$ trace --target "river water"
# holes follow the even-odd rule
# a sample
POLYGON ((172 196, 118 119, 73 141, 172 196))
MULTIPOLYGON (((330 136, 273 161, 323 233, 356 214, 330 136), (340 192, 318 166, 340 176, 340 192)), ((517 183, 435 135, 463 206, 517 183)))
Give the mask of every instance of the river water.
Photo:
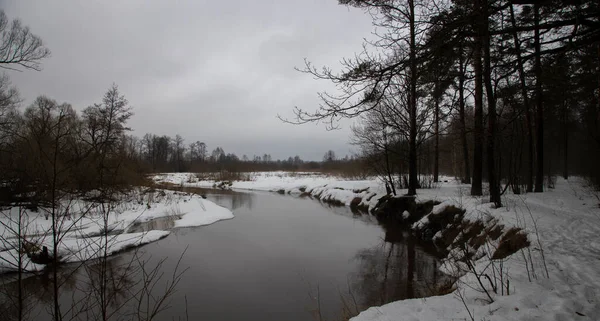
MULTIPOLYGON (((434 252, 411 238, 403 230, 382 225, 371 215, 352 212, 348 207, 332 207, 315 200, 271 193, 235 192, 212 190, 194 190, 206 195, 208 199, 232 210, 236 218, 201 227, 174 229, 167 238, 144 246, 137 251, 124 252, 111 259, 112 264, 118 265, 129 261, 134 256, 143 256, 147 259, 146 267, 153 267, 161 260, 160 272, 166 273, 155 287, 154 292, 163 291, 178 262, 180 271, 186 269, 169 300, 169 309, 160 312, 154 320, 341 320, 369 307, 401 299, 433 295, 447 280, 438 270, 439 262, 434 252)), ((60 304, 68 306, 83 295, 79 294, 84 285, 94 283, 81 272, 68 272, 70 267, 64 267, 65 280, 60 304)), ((35 319, 44 319, 51 302, 41 293, 35 304, 35 319)), ((27 288, 38 293, 49 283, 43 275, 27 278, 27 288)), ((169 228, 169 221, 159 221, 139 228, 169 228)), ((127 293, 113 295, 127 302, 127 293)), ((141 279, 141 272, 136 272, 128 277, 141 279)))

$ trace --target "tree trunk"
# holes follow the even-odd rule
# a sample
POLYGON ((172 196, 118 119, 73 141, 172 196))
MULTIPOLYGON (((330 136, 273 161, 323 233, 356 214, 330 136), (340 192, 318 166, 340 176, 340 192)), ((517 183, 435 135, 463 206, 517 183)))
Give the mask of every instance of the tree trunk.
POLYGON ((539 24, 540 17, 539 12, 539 5, 536 1, 534 5, 534 15, 535 31, 534 35, 535 51, 535 67, 536 85, 535 89, 536 93, 536 137, 537 142, 536 149, 537 155, 536 159, 537 167, 535 183, 535 192, 543 192, 544 164, 544 150, 543 145, 544 139, 543 135, 544 135, 543 123, 544 119, 543 107, 542 84, 541 55, 540 35, 539 24))
POLYGON ((435 120, 435 124, 434 128, 435 132, 435 136, 434 157, 434 182, 438 183, 439 179, 439 153, 440 155, 439 146, 439 101, 436 97, 435 104, 435 114, 434 116, 435 120))
POLYGON ((23 218, 23 208, 19 205, 19 213, 18 220, 19 218, 18 229, 18 238, 17 242, 18 250, 17 252, 18 256, 18 273, 17 277, 18 291, 17 296, 18 304, 17 302, 18 314, 18 321, 24 320, 23 283, 23 247, 22 240, 24 239, 23 226, 22 228, 23 218))
POLYGON ((470 177, 469 154, 469 148, 467 138, 465 110, 464 85, 465 77, 464 54, 462 42, 459 48, 459 89, 458 87, 459 95, 459 116, 461 129, 460 130, 462 149, 463 153, 464 169, 462 183, 467 184, 471 183, 470 177))
POLYGON ((59 297, 58 268, 58 264, 59 260, 58 255, 59 236, 60 231, 57 220, 58 195, 57 194, 58 189, 57 185, 58 177, 58 149, 59 143, 57 138, 54 143, 54 151, 52 165, 51 190, 52 208, 51 212, 52 220, 52 244, 53 250, 52 261, 53 291, 53 317, 54 321, 62 321, 62 315, 60 309, 59 297))
POLYGON ((406 243, 407 253, 407 264, 406 287, 406 295, 409 299, 414 296, 414 285, 415 263, 416 258, 415 245, 414 240, 409 236, 406 243))
MULTIPOLYGON (((527 166, 527 175, 526 179, 527 187, 527 192, 533 192, 534 154, 534 141, 531 116, 531 112, 528 94, 526 84, 525 74, 522 60, 520 43, 517 32, 513 31, 513 37, 517 58, 517 62, 520 81, 521 92, 523 97, 523 101, 526 118, 526 125, 528 134, 527 141, 528 144, 527 149, 528 153, 527 166)), ((516 30, 516 18, 515 20, 513 5, 510 6, 511 21, 512 27, 516 30)))
MULTIPOLYGON (((392 177, 392 170, 390 165, 387 138, 383 138, 387 140, 386 141, 384 147, 384 152, 386 169, 387 179, 390 185, 393 195, 396 196, 396 191, 392 177)), ((384 133, 384 137, 386 137, 385 135, 384 133)))
POLYGON ((416 94, 417 76, 416 67, 417 69, 416 56, 416 46, 415 23, 415 9, 414 0, 409 0, 408 2, 410 13, 410 23, 409 21, 410 29, 410 75, 409 112, 410 122, 409 145, 409 178, 408 195, 416 195, 416 189, 418 184, 417 173, 417 150, 416 141, 417 133, 416 116, 417 110, 416 105, 417 99, 416 94))
POLYGON ((489 21, 487 3, 482 3, 482 10, 481 23, 483 35, 484 63, 484 71, 483 73, 486 90, 486 94, 488 105, 488 113, 487 148, 487 156, 488 174, 490 197, 490 202, 493 202, 497 207, 501 207, 500 189, 497 177, 495 154, 496 124, 496 119, 497 115, 496 110, 496 101, 491 76, 491 37, 489 29, 489 21))
POLYGON ((567 103, 565 100, 563 103, 563 133, 564 131, 563 140, 564 144, 563 149, 563 166, 564 164, 563 171, 563 177, 564 179, 568 179, 569 175, 568 168, 568 138, 569 140, 568 131, 568 108, 567 103))
POLYGON ((474 4, 476 12, 477 20, 476 36, 474 37, 473 56, 473 65, 475 76, 474 117, 474 122, 473 139, 474 145, 473 168, 473 179, 471 187, 471 195, 476 196, 483 195, 482 184, 483 162, 483 92, 482 69, 482 60, 481 53, 482 49, 481 18, 478 17, 481 15, 481 9, 478 1, 474 4))
MULTIPOLYGON (((597 113, 596 120, 596 124, 600 124, 600 42, 598 45, 598 66, 599 66, 597 74, 598 78, 598 98, 597 96, 598 104, 596 109, 597 113)), ((595 137, 596 142, 600 145, 600 127, 596 126, 595 137)))

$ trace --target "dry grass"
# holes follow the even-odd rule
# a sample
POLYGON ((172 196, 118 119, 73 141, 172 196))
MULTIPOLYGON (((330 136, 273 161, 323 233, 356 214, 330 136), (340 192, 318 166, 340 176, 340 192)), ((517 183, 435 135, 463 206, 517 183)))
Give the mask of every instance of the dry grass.
POLYGON ((506 232, 502 237, 498 246, 490 259, 495 260, 503 259, 515 253, 521 249, 528 247, 530 244, 526 234, 519 228, 513 227, 506 232))

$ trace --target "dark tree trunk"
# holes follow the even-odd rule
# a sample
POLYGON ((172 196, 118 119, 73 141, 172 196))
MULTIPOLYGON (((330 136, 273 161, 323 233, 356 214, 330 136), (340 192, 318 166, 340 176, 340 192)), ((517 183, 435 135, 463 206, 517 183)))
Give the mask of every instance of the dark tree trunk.
MULTIPOLYGON (((391 188, 391 191, 395 197, 397 195, 392 177, 392 170, 391 165, 389 159, 389 151, 387 142, 387 138, 385 138, 386 142, 384 148, 384 152, 386 169, 387 179, 391 188)), ((385 133, 384 136, 385 137, 385 133)))
MULTIPOLYGON (((520 43, 517 32, 513 31, 513 37, 517 58, 517 62, 520 81, 521 93, 523 97, 523 102, 526 118, 527 136, 527 150, 528 152, 526 181, 527 187, 527 192, 533 192, 534 154, 534 140, 531 116, 531 111, 527 89, 525 75, 521 53, 520 43)), ((516 18, 515 20, 513 5, 510 6, 511 21, 512 27, 516 29, 516 18)))
POLYGON ((495 155, 496 125, 496 103, 491 76, 491 36, 489 30, 489 23, 487 3, 482 3, 482 12, 481 23, 483 36, 484 62, 484 79, 486 90, 486 94, 488 105, 488 115, 487 146, 487 156, 488 174, 490 197, 490 202, 493 202, 497 207, 501 207, 500 188, 497 176, 495 155))
POLYGON ((59 297, 58 268, 59 259, 58 254, 59 235, 60 231, 57 220, 58 195, 57 194, 58 189, 57 185, 58 177, 58 150, 59 142, 58 144, 58 137, 54 143, 54 150, 52 166, 51 189, 52 208, 51 212, 52 220, 52 240, 53 252, 52 261, 53 291, 53 319, 56 321, 62 321, 62 315, 60 309, 59 297))
POLYGON ((564 102, 563 103, 563 143, 564 143, 563 148, 563 177, 564 179, 568 179, 569 175, 568 166, 568 155, 569 151, 568 146, 569 133, 568 122, 568 106, 566 101, 564 102))
POLYGON ((59 294, 58 271, 58 249, 59 237, 57 228, 56 215, 56 206, 57 206, 56 202, 55 187, 53 187, 52 194, 53 203, 52 214, 52 229, 53 253, 52 258, 53 296, 53 319, 56 321, 62 321, 62 315, 60 311, 59 294))
POLYGON ((464 165, 464 171, 463 176, 462 183, 467 184, 471 183, 470 176, 469 153, 469 148, 467 138, 466 122, 465 109, 464 86, 465 77, 464 54, 462 42, 459 49, 459 83, 458 87, 459 95, 459 112, 460 124, 461 128, 460 131, 462 148, 464 165))
POLYGON ((536 160, 537 167, 535 183, 535 192, 543 192, 544 164, 544 150, 543 146, 544 138, 544 131, 543 127, 544 115, 543 107, 542 84, 541 55, 540 35, 539 24, 540 17, 539 12, 539 5, 536 1, 534 5, 534 15, 535 31, 534 35, 535 51, 535 67, 536 85, 535 89, 536 93, 536 138, 537 142, 536 147, 536 160))
POLYGON ((406 295, 409 299, 414 296, 414 285, 415 263, 416 257, 415 248, 415 244, 412 237, 408 236, 406 245, 407 249, 407 265, 406 288, 406 295))
POLYGON ((434 182, 438 183, 439 179, 439 153, 440 155, 439 146, 439 101, 440 100, 436 99, 435 104, 435 114, 434 116, 435 120, 435 124, 434 128, 435 132, 435 137, 434 158, 434 182))
POLYGON ((23 219, 23 209, 19 206, 19 217, 18 215, 19 220, 18 227, 18 238, 17 242, 18 248, 18 273, 17 278, 18 290, 17 297, 18 319, 19 321, 24 320, 23 283, 23 243, 22 245, 23 235, 22 227, 23 219))
MULTIPOLYGON (((598 78, 598 98, 597 96, 598 102, 597 109, 596 124, 600 124, 600 42, 598 45, 598 66, 599 66, 597 74, 598 78)), ((595 139, 599 146, 600 144, 600 127, 596 126, 595 135, 595 139)))
POLYGON ((416 46, 415 23, 415 9, 414 0, 409 0, 408 2, 410 13, 409 25, 410 33, 410 77, 409 110, 410 123, 409 144, 409 178, 408 195, 416 195, 416 190, 418 185, 417 172, 417 148, 416 143, 417 131, 416 124, 417 102, 416 91, 417 79, 416 46))
POLYGON ((474 144, 473 167, 473 179, 471 187, 471 195, 476 196, 483 195, 482 183, 483 165, 483 91, 482 68, 482 60, 481 53, 482 49, 481 18, 481 10, 479 0, 474 4, 477 15, 476 28, 477 32, 474 38, 473 55, 473 66, 475 75, 474 120, 473 140, 474 144))

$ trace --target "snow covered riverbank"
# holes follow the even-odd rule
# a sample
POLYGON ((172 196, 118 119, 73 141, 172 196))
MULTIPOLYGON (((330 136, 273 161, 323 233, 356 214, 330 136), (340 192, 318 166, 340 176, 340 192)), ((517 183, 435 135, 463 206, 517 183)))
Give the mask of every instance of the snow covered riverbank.
MULTIPOLYGON (((77 199, 63 202, 58 210, 57 221, 55 226, 60 239, 57 252, 62 262, 75 262, 88 260, 99 256, 105 249, 99 250, 101 246, 105 247, 108 255, 130 248, 138 246, 164 238, 171 232, 167 230, 153 230, 142 232, 133 232, 134 226, 160 218, 173 218, 173 227, 192 227, 212 224, 220 220, 230 219, 234 217, 231 211, 196 195, 165 190, 140 191, 128 195, 122 200, 103 208, 99 205, 77 199), (109 231, 108 236, 103 237, 105 229, 109 231)), ((47 210, 40 209, 36 212, 15 207, 2 210, 0 216, 0 273, 18 270, 18 258, 21 253, 23 270, 34 271, 43 269, 44 265, 32 263, 30 259, 31 254, 39 253, 44 246, 52 250, 52 221, 47 210), (18 251, 19 247, 28 247, 30 256, 18 251)))
MULTIPOLYGON (((495 209, 485 199, 466 196, 468 189, 457 189, 454 196, 443 186, 434 198, 443 201, 442 206, 453 204, 466 209, 465 220, 495 220, 508 227, 518 227, 527 232, 531 244, 529 248, 514 254, 503 260, 492 260, 486 255, 474 261, 474 272, 463 273, 457 284, 458 289, 447 295, 415 300, 398 301, 379 307, 372 307, 352 320, 393 320, 400 316, 405 320, 600 320, 600 314, 600 225, 600 212, 597 193, 588 188, 582 179, 573 178, 568 181, 559 178, 554 189, 549 189, 543 193, 533 193, 522 195, 506 195, 503 199, 504 207, 495 209), (488 277, 493 281, 502 270, 504 289, 493 287, 488 277)), ((459 272, 461 265, 448 261, 446 272, 459 272)), ((435 190, 423 192, 420 198, 434 197, 435 190)))
MULTIPOLYGON (((371 307, 352 319, 357 321, 376 320, 600 320, 600 314, 600 242, 600 213, 598 193, 587 187, 584 180, 577 178, 566 180, 558 178, 555 187, 544 192, 519 195, 508 194, 503 196, 504 207, 495 209, 486 197, 469 197, 469 186, 449 180, 433 189, 418 190, 417 203, 432 200, 439 202, 430 215, 442 213, 447 206, 454 206, 465 210, 463 220, 473 222, 478 221, 503 226, 505 233, 512 228, 522 229, 527 234, 530 246, 506 258, 491 260, 491 255, 499 245, 499 241, 486 241, 465 264, 449 256, 442 268, 443 272, 455 274, 459 278, 454 292, 441 296, 399 301, 377 307, 371 307)), ((231 188, 269 191, 296 194, 308 193, 319 196, 321 200, 335 200, 349 206, 357 197, 361 197, 361 203, 372 208, 379 198, 385 194, 385 189, 376 180, 346 181, 322 175, 274 172, 276 173, 253 173, 248 181, 235 181, 228 184, 231 188)), ((219 182, 195 180, 190 174, 165 174, 154 177, 155 181, 174 184, 182 186, 211 187, 219 182)), ((433 217, 427 216, 413 225, 415 229, 421 228, 433 217)))
POLYGON ((318 173, 302 172, 254 172, 248 174, 250 180, 240 181, 229 181, 225 182, 212 180, 201 180, 193 173, 171 173, 157 174, 151 178, 157 183, 165 183, 188 187, 214 188, 215 187, 245 190, 266 191, 297 195, 303 194, 310 195, 326 202, 333 202, 348 206, 357 198, 361 199, 361 206, 371 208, 377 203, 377 199, 385 194, 385 189, 381 182, 375 178, 364 180, 344 180, 337 177, 318 173))

